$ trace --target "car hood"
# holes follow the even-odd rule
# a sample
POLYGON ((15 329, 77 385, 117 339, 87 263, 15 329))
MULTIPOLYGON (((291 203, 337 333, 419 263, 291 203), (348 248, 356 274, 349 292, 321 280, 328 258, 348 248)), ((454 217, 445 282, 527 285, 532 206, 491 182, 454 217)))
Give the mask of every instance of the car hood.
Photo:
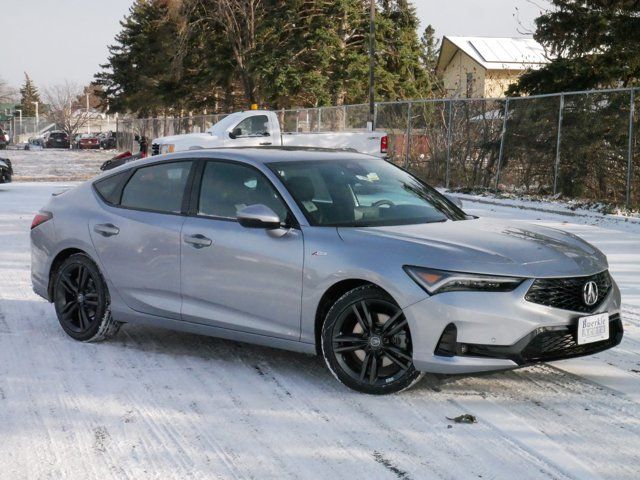
POLYGON ((606 257, 596 248, 574 235, 560 230, 523 223, 510 223, 498 222, 487 219, 464 220, 425 224, 384 227, 350 228, 339 228, 338 233, 345 242, 363 245, 371 242, 373 247, 398 257, 404 265, 414 265, 446 270, 526 277, 554 277, 592 275, 608 268, 606 257))

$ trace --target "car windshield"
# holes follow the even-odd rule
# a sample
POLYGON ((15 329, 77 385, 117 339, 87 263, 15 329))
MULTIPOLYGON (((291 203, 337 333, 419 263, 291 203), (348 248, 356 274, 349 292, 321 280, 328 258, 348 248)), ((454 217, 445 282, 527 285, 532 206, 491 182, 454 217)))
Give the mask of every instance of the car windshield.
POLYGON ((354 159, 268 163, 269 167, 281 180, 293 197, 311 225, 321 226, 348 227, 384 226, 429 223, 450 220, 462 220, 470 218, 450 201, 433 189, 399 168, 383 160, 354 159))

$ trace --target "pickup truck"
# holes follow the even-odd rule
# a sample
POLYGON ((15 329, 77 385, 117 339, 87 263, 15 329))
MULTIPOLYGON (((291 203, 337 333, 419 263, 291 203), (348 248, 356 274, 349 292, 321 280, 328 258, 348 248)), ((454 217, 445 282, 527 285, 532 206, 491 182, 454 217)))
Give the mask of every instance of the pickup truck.
POLYGON ((273 111, 263 110, 251 110, 230 114, 212 126, 204 133, 185 134, 158 138, 152 141, 152 155, 205 148, 226 147, 254 147, 265 146, 310 147, 342 149, 347 149, 380 157, 387 158, 388 138, 386 133, 379 131, 369 131, 365 130, 355 131, 300 133, 282 132, 277 114, 273 111))

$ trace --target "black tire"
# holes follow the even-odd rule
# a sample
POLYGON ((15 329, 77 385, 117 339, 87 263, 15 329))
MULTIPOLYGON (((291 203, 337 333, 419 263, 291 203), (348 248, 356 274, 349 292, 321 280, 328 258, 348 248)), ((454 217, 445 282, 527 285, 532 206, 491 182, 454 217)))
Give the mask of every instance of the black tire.
POLYGON ((86 254, 74 254, 65 260, 55 273, 53 293, 54 306, 61 326, 68 335, 78 341, 91 342, 98 342, 114 335, 119 331, 121 324, 112 318, 110 310, 110 297, 106 283, 95 263, 86 254))
POLYGON ((0 174, 0 183, 10 183, 12 180, 12 175, 8 173, 4 173, 6 174, 0 174))
POLYGON ((380 395, 402 391, 414 385, 423 375, 415 369, 412 360, 412 347, 410 331, 404 315, 392 298, 379 288, 372 285, 366 285, 351 290, 338 299, 328 312, 322 328, 321 341, 322 354, 329 369, 338 380, 349 388, 363 393, 380 395))

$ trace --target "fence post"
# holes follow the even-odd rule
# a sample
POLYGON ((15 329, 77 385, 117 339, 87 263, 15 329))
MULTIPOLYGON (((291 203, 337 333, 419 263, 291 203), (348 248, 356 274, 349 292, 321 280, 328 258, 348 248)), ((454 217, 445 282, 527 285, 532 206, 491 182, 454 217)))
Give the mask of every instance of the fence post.
POLYGON ((318 133, 321 132, 322 113, 322 108, 324 107, 319 107, 318 110, 318 116, 317 123, 318 121, 317 130, 318 133))
POLYGON ((410 155, 411 139, 412 115, 412 102, 410 101, 408 102, 407 123, 407 131, 406 146, 405 169, 409 168, 410 155))
POLYGON ((378 103, 375 103, 374 106, 374 116, 373 121, 372 130, 374 130, 377 128, 378 120, 377 122, 378 112, 378 103))
POLYGON ((501 165, 504 151, 504 145, 506 134, 507 121, 508 117, 509 98, 506 98, 505 105, 503 123, 499 153, 496 176, 495 190, 498 191, 500 176, 501 165))
POLYGON ((449 99, 445 100, 448 104, 448 109, 447 132, 447 142, 446 163, 446 167, 445 188, 449 189, 450 183, 450 169, 451 157, 452 135, 452 106, 453 100, 449 99))
POLYGON ((557 139, 556 146, 556 155, 554 167, 553 190, 553 195, 557 195, 557 182, 559 169, 561 149, 562 125, 563 121, 564 101, 564 94, 560 94, 560 99, 558 119, 557 139))
POLYGON ((633 125, 635 113, 635 90, 630 90, 630 108, 629 117, 628 150, 627 180, 626 191, 626 207, 630 209, 631 203, 631 189, 632 177, 633 155, 633 138, 634 132, 633 125))

